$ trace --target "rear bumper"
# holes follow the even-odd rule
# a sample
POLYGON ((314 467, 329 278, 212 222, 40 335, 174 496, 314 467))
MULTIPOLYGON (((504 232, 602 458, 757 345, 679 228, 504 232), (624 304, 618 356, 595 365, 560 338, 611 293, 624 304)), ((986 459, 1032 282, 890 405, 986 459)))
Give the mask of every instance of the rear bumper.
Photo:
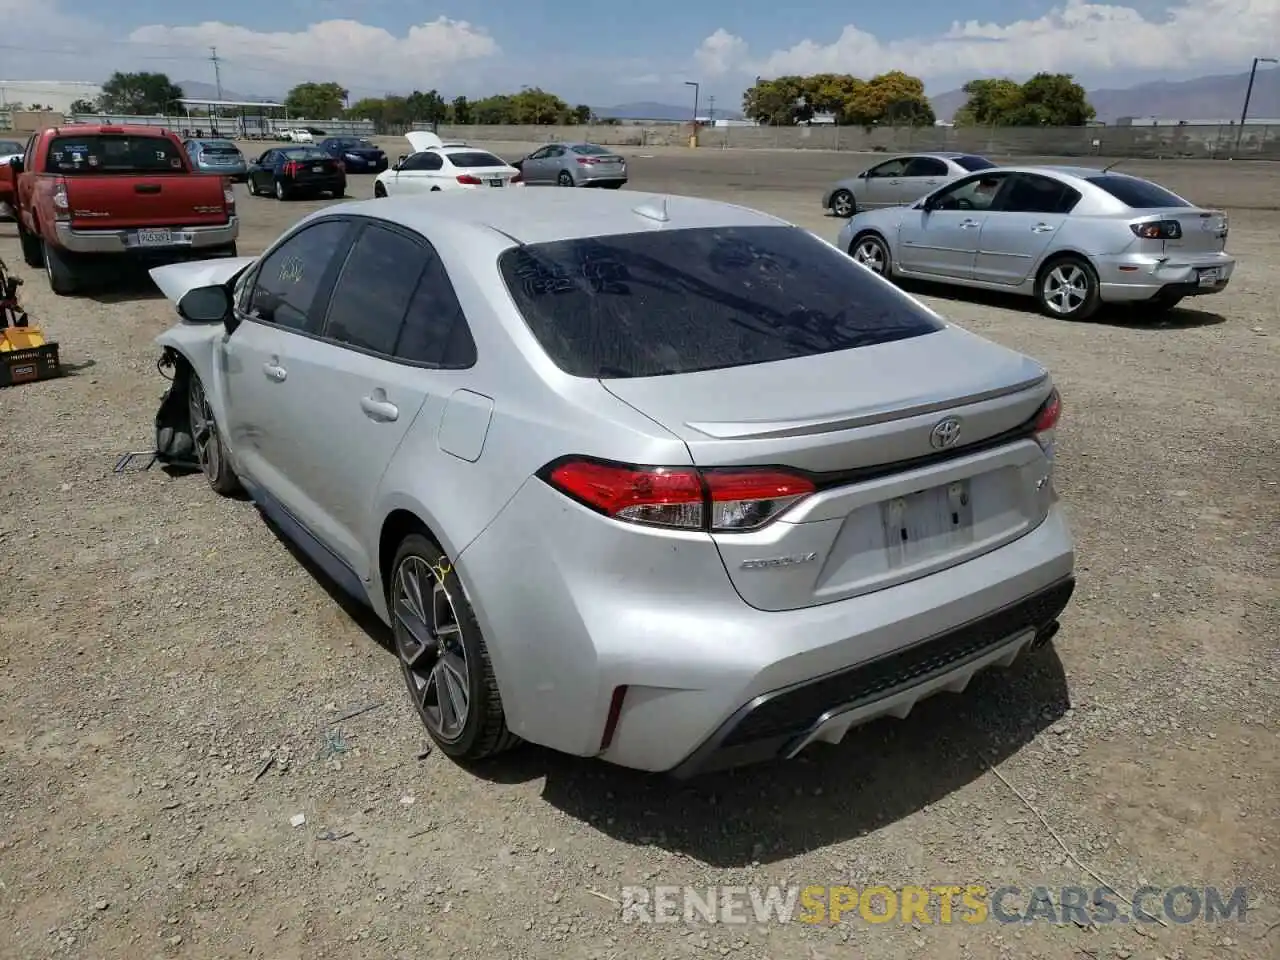
POLYGON ((226 224, 219 225, 172 228, 172 244, 164 246, 141 246, 137 241, 137 229, 115 229, 91 230, 75 229, 68 223, 58 222, 54 228, 59 247, 73 253, 96 254, 124 254, 133 253, 158 254, 210 249, 228 246, 237 240, 239 231, 239 217, 232 216, 226 224))
POLYGON ((1203 253, 1199 254, 1171 254, 1163 258, 1150 255, 1126 254, 1094 258, 1099 277, 1101 300, 1114 303, 1134 303, 1176 296, 1208 295, 1220 292, 1228 286, 1235 266, 1235 259, 1225 253, 1203 253), (1218 270, 1217 282, 1201 286, 1199 278, 1204 270, 1218 270))
POLYGON ((292 189, 298 192, 337 192, 346 190, 346 177, 341 175, 332 177, 317 177, 305 180, 292 180, 292 189))
POLYGON ((626 173, 585 173, 580 170, 577 176, 577 182, 584 186, 594 186, 617 183, 622 184, 626 183, 628 179, 626 173))

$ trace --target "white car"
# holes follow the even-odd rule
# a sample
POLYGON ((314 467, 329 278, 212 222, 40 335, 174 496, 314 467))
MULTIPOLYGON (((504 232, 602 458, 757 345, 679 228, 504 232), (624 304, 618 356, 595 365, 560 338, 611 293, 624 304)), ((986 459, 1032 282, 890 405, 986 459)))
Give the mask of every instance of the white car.
POLYGON ((284 134, 284 139, 290 142, 304 144, 310 144, 314 143, 314 137, 308 130, 300 128, 287 131, 284 134))
POLYGON ((513 187, 523 187, 524 183, 520 170, 488 151, 476 147, 444 144, 435 134, 424 131, 413 131, 405 135, 414 152, 402 158, 390 168, 377 176, 374 183, 375 198, 415 195, 432 192, 513 187))

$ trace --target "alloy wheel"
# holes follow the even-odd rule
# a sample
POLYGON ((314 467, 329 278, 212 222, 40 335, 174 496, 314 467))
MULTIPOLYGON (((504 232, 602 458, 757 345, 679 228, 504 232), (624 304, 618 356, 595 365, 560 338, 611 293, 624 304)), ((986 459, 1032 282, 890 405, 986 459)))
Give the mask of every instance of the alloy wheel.
POLYGON ((199 379, 192 375, 188 385, 188 406, 189 420, 196 456, 202 470, 211 483, 216 483, 221 467, 221 453, 217 435, 217 427, 208 398, 199 379))
POLYGON ((836 192, 832 200, 832 211, 837 217, 848 218, 852 216, 854 211, 854 206, 852 196, 848 191, 842 190, 836 192))
POLYGON ((878 274, 884 275, 886 268, 886 250, 880 242, 872 238, 864 238, 854 248, 854 259, 878 274))
POLYGON ((1082 268, 1072 263, 1065 263, 1054 267, 1045 278, 1042 290, 1042 298, 1046 306, 1053 312, 1060 315, 1069 315, 1079 310, 1089 297, 1089 279, 1082 268))
POLYGON ((277 199, 283 201, 286 197, 286 193, 284 185, 282 181, 277 180, 275 183, 275 195, 277 199))
POLYGON ((469 664, 454 603, 444 582, 445 573, 412 553, 403 559, 396 571, 393 583, 393 629, 397 651, 411 696, 430 733, 442 741, 451 742, 461 738, 467 723, 470 706, 470 679, 469 664))

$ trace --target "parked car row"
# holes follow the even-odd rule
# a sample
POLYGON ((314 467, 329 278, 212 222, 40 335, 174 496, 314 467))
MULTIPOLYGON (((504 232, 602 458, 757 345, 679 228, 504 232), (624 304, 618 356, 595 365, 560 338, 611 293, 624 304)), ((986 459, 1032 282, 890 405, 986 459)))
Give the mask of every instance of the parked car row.
POLYGON ((960 154, 929 154, 892 158, 832 187, 823 197, 823 206, 848 219, 836 243, 862 264, 884 277, 935 281, 1034 297, 1043 313, 1060 319, 1085 320, 1107 302, 1166 312, 1188 297, 1218 294, 1228 286, 1236 262, 1226 251, 1229 220, 1220 210, 1202 208, 1152 182, 1112 170, 1072 166, 998 166, 985 158, 960 154))

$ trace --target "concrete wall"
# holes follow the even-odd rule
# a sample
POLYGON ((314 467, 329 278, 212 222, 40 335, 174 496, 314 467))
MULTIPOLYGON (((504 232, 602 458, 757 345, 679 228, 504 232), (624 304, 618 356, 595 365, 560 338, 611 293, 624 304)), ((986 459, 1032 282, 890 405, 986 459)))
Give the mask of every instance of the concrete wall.
POLYGON ((45 111, 5 110, 0 112, 0 131, 17 135, 26 136, 49 127, 63 123, 65 118, 61 113, 45 111))
MULTIPOLYGON (((697 137, 701 148, 735 148, 845 150, 852 152, 966 151, 991 156, 1090 156, 1160 158, 1246 158, 1280 160, 1280 126, 1245 125, 1239 151, 1236 147, 1237 126, 1187 126, 1175 127, 961 128, 952 127, 890 128, 830 127, 826 126, 701 128, 697 137)), ((688 146, 691 130, 687 123, 649 126, 582 126, 578 127, 441 125, 439 132, 443 138, 476 141, 550 142, 556 140, 583 140, 615 146, 688 146)))

